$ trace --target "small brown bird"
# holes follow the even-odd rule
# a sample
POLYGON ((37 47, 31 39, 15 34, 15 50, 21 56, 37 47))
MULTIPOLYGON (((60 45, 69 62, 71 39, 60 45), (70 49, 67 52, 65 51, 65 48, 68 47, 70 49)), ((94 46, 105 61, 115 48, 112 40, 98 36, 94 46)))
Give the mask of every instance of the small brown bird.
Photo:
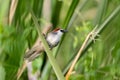
MULTIPOLYGON (((67 32, 67 30, 59 29, 61 28, 57 28, 55 29, 51 32, 46 35, 48 36, 45 36, 45 38, 48 44, 50 49, 55 48, 53 47, 57 46, 61 39, 62 35, 66 32, 67 32)), ((39 56, 39 53, 44 51, 44 49, 42 44, 41 41, 39 45, 34 47, 25 54, 24 58, 29 60, 30 61, 34 60, 35 58, 39 56), (42 46, 39 46, 40 45, 42 46)))
MULTIPOLYGON (((36 56, 37 58, 40 54, 40 53, 44 51, 44 48, 42 42, 40 42, 39 45, 34 47, 26 53, 24 57, 25 61, 21 69, 19 69, 17 75, 17 79, 19 79, 26 66, 27 63, 33 61, 35 58, 36 60, 36 56)), ((57 28, 55 29, 51 32, 46 35, 48 36, 45 36, 45 38, 48 44, 50 49, 55 48, 53 47, 57 46, 61 39, 62 35, 66 32, 68 31, 63 29, 57 28)))

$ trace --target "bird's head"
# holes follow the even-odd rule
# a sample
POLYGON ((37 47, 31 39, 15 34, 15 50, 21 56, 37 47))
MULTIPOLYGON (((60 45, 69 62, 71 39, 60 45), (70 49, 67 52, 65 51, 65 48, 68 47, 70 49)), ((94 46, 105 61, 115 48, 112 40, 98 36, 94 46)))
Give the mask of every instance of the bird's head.
POLYGON ((62 34, 68 31, 60 28, 57 28, 53 30, 53 32, 58 33, 62 33, 62 34))

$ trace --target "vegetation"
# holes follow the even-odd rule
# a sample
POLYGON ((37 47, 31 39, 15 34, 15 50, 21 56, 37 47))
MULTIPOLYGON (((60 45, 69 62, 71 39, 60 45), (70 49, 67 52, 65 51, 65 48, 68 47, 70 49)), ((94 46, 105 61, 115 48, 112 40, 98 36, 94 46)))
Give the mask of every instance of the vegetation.
POLYGON ((79 54, 79 51, 85 40, 86 40, 89 33, 93 32, 89 37, 80 54, 79 58, 75 64, 72 71, 70 73, 69 80, 120 80, 120 67, 119 69, 120 64, 119 59, 120 61, 120 1, 118 0, 62 0, 28 0, 30 1, 24 0, 0 0, 0 80, 15 80, 17 79, 16 75, 18 70, 22 65, 24 60, 24 55, 27 49, 31 49, 34 44, 39 37, 45 46, 45 51, 29 65, 32 69, 32 71, 27 67, 23 73, 19 80, 28 80, 34 77, 34 80, 60 80, 65 78, 67 73, 73 62, 76 58, 76 55, 79 54), (45 40, 42 35, 42 31, 46 26, 50 26, 48 25, 52 23, 53 29, 58 27, 69 30, 63 37, 59 45, 52 50, 49 50, 45 40), (28 73, 32 74, 30 77, 28 73))

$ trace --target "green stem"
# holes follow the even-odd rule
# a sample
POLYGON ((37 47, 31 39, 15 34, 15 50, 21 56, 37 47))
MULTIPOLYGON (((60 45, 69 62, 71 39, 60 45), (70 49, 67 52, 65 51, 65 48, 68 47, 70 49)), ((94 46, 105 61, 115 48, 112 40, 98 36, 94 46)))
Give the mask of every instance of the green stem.
POLYGON ((36 18, 34 15, 34 14, 31 10, 31 13, 33 20, 35 24, 35 26, 38 32, 38 34, 44 46, 46 53, 53 68, 55 72, 58 79, 61 80, 65 80, 65 79, 59 67, 60 66, 58 66, 56 61, 52 55, 52 53, 49 49, 49 47, 46 41, 41 32, 40 27, 36 18))

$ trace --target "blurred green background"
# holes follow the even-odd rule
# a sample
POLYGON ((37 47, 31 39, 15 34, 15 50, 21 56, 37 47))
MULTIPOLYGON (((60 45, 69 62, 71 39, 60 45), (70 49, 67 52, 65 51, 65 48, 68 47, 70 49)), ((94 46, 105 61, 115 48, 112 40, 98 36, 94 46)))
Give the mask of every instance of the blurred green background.
MULTIPOLYGON (((91 32, 93 28, 97 25, 97 29, 100 30, 99 36, 95 42, 91 42, 88 46, 87 44, 86 47, 74 68, 74 72, 73 73, 70 77, 69 79, 72 80, 120 80, 120 0, 28 0, 30 1, 24 0, 0 0, 0 80, 16 80, 16 75, 18 68, 22 65, 23 61, 23 58, 27 48, 31 48, 32 46, 35 42, 38 37, 37 31, 35 27, 34 23, 31 17, 30 10, 31 9, 34 13, 40 25, 41 31, 45 26, 45 25, 50 23, 53 25, 53 29, 57 27, 58 27, 69 30, 67 31, 69 32, 65 34, 61 41, 61 42, 58 47, 54 48, 52 51, 56 58, 56 60, 64 76, 70 66, 71 62, 74 58, 75 56, 78 52, 82 44, 89 32, 91 32)), ((52 68, 45 54, 42 54, 39 58, 35 59, 32 63, 32 71, 33 77, 36 77, 34 80, 57 80, 56 76, 53 69, 52 68), (40 73, 36 76, 34 75, 36 72, 40 73)), ((31 77, 27 75, 29 69, 26 69, 22 75, 20 79, 21 80, 29 80, 30 78, 31 77)))

